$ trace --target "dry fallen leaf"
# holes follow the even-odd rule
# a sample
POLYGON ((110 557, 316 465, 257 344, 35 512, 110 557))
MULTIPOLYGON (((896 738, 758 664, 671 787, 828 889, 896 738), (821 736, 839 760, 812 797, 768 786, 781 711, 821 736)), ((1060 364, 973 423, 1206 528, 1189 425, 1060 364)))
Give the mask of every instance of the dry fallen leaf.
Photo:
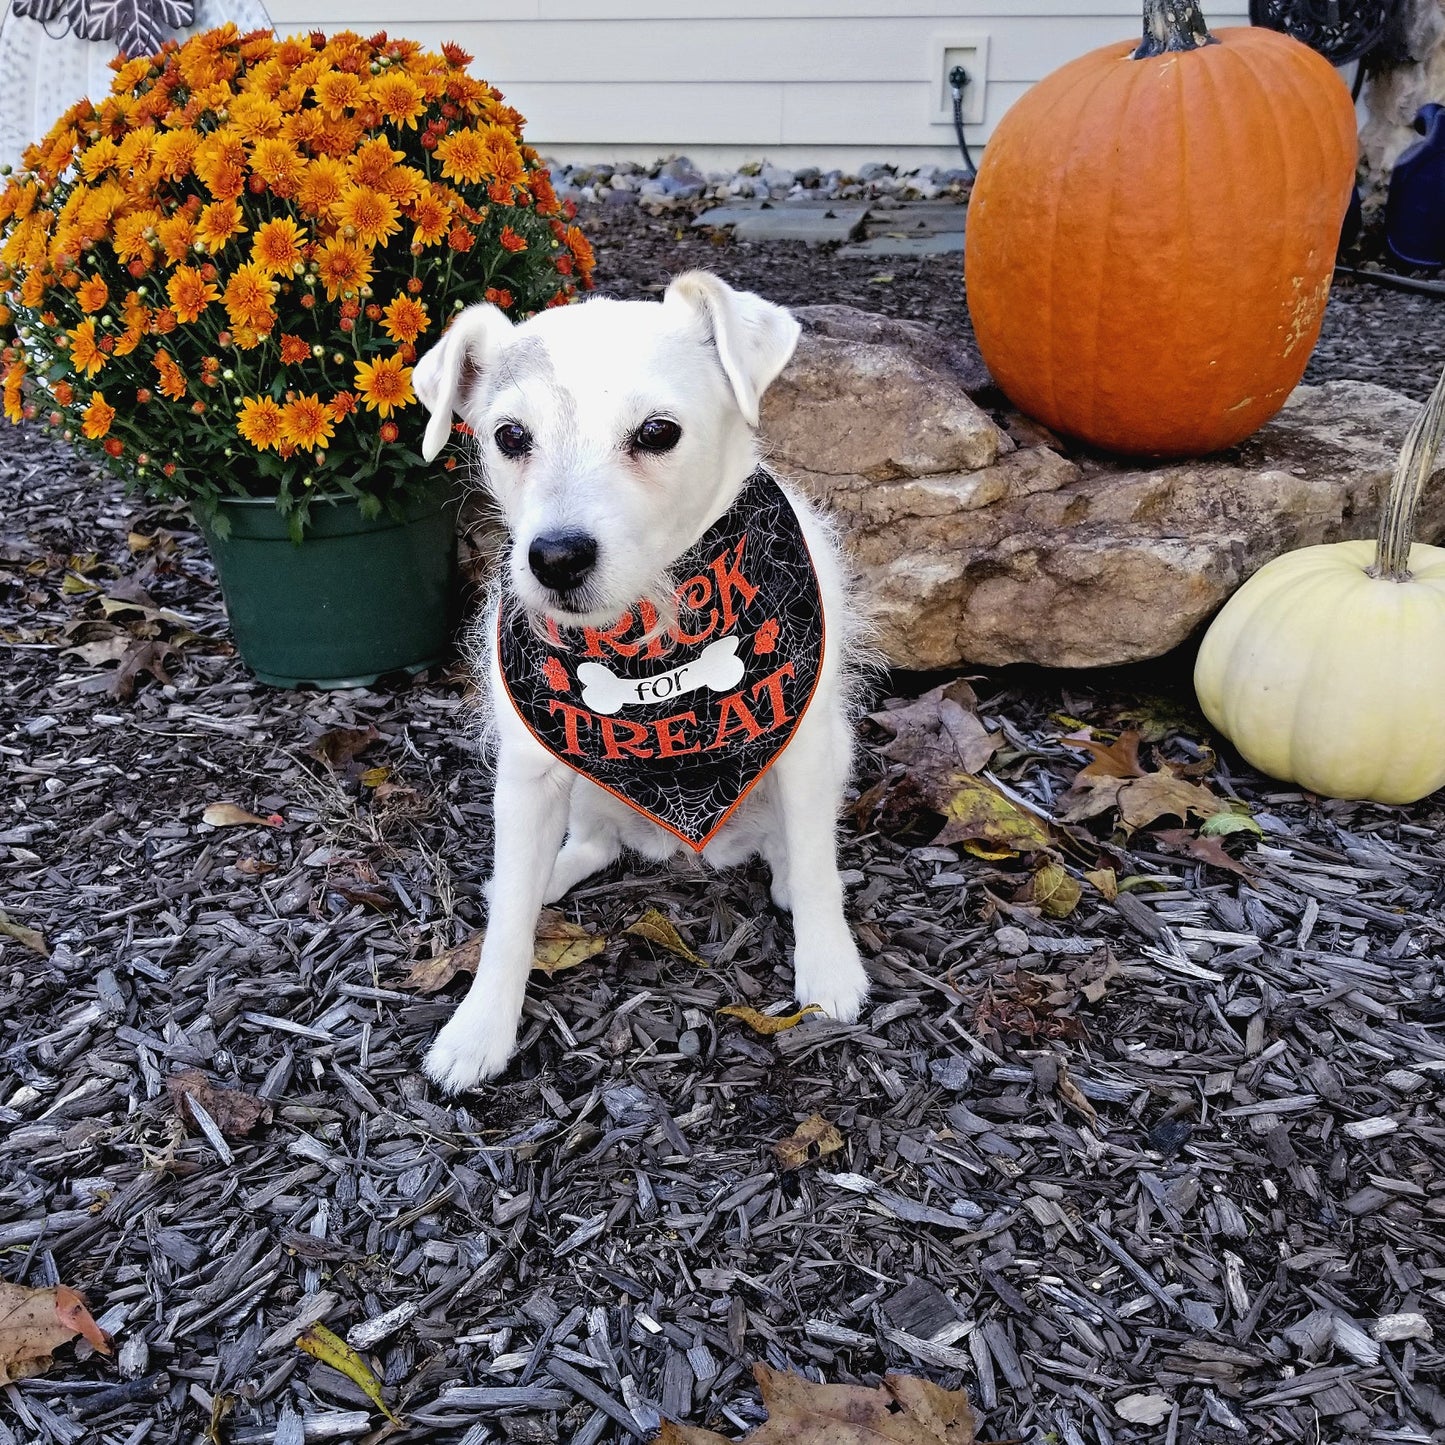
POLYGON ((1085 1119, 1091 1126, 1097 1122, 1097 1112, 1091 1102, 1072 1079, 1066 1063, 1060 1060, 1055 1087, 1056 1093, 1061 1102, 1085 1119))
POLYGON ((1033 876, 1027 890, 1028 900, 1036 905, 1045 917, 1061 920, 1072 915, 1081 898, 1082 890, 1079 884, 1058 861, 1050 860, 1043 864, 1033 876))
POLYGON ((1199 831, 1201 837, 1209 838, 1244 834, 1257 838, 1263 838, 1264 830, 1255 818, 1247 814, 1227 809, 1206 818, 1199 831))
POLYGON ((336 727, 320 734, 305 750, 308 755, 334 769, 343 768, 380 739, 380 732, 370 724, 363 727, 336 727))
POLYGON ((402 986, 412 988, 423 994, 433 993, 445 987, 459 972, 476 973, 484 933, 478 933, 432 958, 415 961, 402 986))
POLYGON ((1168 851, 1182 853, 1198 861, 1245 878, 1256 878, 1256 873, 1244 863, 1229 855, 1219 837, 1196 836, 1189 828, 1161 830, 1153 835, 1155 840, 1168 851))
POLYGON ((544 910, 540 917, 534 949, 533 968, 550 975, 578 965, 601 951, 606 945, 607 939, 603 936, 590 933, 582 927, 569 921, 555 910, 544 910))
POLYGON ((239 858, 233 865, 236 871, 244 876, 265 876, 278 870, 279 864, 269 861, 247 856, 239 858))
POLYGON ((186 1123, 196 1125, 196 1120, 189 1106, 193 1098, 227 1138, 242 1138, 248 1136, 258 1124, 271 1120, 271 1108, 265 1101, 244 1091, 211 1083, 201 1070, 189 1069, 167 1078, 167 1087, 177 1112, 186 1123))
POLYGON ((173 682, 165 667, 167 660, 180 656, 169 642, 158 640, 137 640, 130 645, 120 660, 120 665, 108 684, 108 695, 119 701, 129 701, 133 696, 141 674, 147 673, 163 686, 173 682))
POLYGON ((1106 745, 1084 734, 1069 735, 1061 740, 1066 747, 1088 751, 1093 755, 1092 761, 1081 770, 1077 777, 1128 779, 1146 776, 1138 755, 1141 736, 1137 731, 1130 729, 1121 734, 1113 744, 1106 745))
MULTIPOLYGON (((606 946, 607 936, 593 934, 566 919, 554 910, 543 910, 540 916, 534 949, 533 967, 549 975, 577 965, 598 953, 606 946)), ((402 984, 427 995, 445 987, 459 973, 476 973, 485 934, 484 930, 432 958, 415 961, 402 984)))
POLYGON ((343 1374, 360 1388, 365 1395, 394 1426, 402 1423, 385 1401, 380 1381, 360 1354, 323 1324, 317 1323, 310 1326, 295 1342, 300 1350, 343 1374))
POLYGON ((815 1113, 803 1121, 792 1135, 774 1142, 770 1148, 784 1171, 795 1170, 843 1148, 844 1137, 832 1123, 815 1113))
POLYGON ((202 815, 202 822, 217 827, 244 826, 257 826, 278 827, 285 821, 280 815, 274 813, 263 818, 232 803, 215 803, 207 806, 202 815))
POLYGON ((1083 876, 1106 900, 1111 902, 1118 896, 1119 886, 1116 872, 1111 866, 1085 872, 1083 876))
POLYGON ((706 967, 705 961, 694 952, 684 941, 673 924, 657 909, 649 909, 635 922, 623 930, 624 934, 644 939, 700 967, 706 967))
POLYGON ((1170 1416, 1172 1406, 1170 1400, 1163 1395, 1136 1393, 1124 1397, 1114 1402, 1113 1409, 1118 1418, 1127 1422, 1148 1425, 1158 1425, 1170 1416))
POLYGON ((1205 819, 1225 809, 1224 802, 1206 788, 1166 772, 1158 772, 1124 783, 1118 794, 1121 822, 1131 830, 1146 826, 1162 816, 1169 815, 1185 820, 1192 813, 1205 819))
POLYGON ((41 957, 49 958, 50 950, 44 937, 39 931, 14 923, 3 910, 0 910, 0 937, 9 937, 41 957))
MULTIPOLYGON (((903 1375, 887 1375, 879 1387, 814 1383, 799 1375, 775 1371, 760 1362, 752 1367, 769 1419, 745 1438, 745 1445, 974 1445, 975 1418, 965 1390, 948 1391, 930 1382, 903 1375)), ((708 1430, 664 1421, 657 1445, 727 1445, 726 1438, 708 1430)))
POLYGON ((110 1342, 94 1320, 79 1292, 65 1286, 30 1288, 0 1280, 0 1386, 45 1372, 50 1367, 52 1351, 79 1335, 85 1337, 100 1353, 110 1354, 110 1342))
POLYGON ((883 756, 905 764, 918 782, 927 787, 931 780, 940 780, 955 772, 977 773, 984 768, 998 747, 998 736, 989 732, 977 715, 977 698, 968 683, 961 680, 934 689, 904 706, 870 714, 870 720, 893 735, 893 740, 880 750, 883 756))
POLYGON ((796 1026, 808 1015, 822 1012, 818 1005, 808 1005, 792 1014, 778 1015, 767 1015, 747 1005, 729 1005, 718 1009, 719 1014, 737 1017, 755 1032, 762 1035, 773 1035, 796 1026))
POLYGON ((938 845, 960 842, 980 844, 989 849, 1000 849, 1010 853, 1037 851, 1050 847, 1052 839, 1048 826, 1039 818, 1015 804, 982 779, 966 774, 953 774, 929 803, 948 820, 933 842, 938 845))

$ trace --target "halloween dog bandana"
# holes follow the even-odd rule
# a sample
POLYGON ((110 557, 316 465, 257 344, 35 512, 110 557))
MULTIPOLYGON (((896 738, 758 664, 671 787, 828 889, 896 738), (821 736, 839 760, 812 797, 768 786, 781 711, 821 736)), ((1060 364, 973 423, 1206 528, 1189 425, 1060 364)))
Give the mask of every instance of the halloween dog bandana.
POLYGON ((745 485, 735 503, 674 566, 678 620, 672 629, 645 643, 658 620, 654 606, 641 601, 609 628, 561 629, 548 619, 540 636, 522 606, 505 600, 498 621, 500 670, 509 700, 529 730, 551 754, 700 852, 790 741, 817 685, 824 644, 824 621, 816 573, 796 515, 772 475, 759 468, 745 485))

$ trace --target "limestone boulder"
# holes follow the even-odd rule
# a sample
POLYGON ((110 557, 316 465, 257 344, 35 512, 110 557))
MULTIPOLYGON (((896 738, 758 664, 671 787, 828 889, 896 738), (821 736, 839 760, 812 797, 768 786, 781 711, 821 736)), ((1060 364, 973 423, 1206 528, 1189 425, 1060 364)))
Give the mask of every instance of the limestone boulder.
MULTIPOLYGON (((1185 642, 1247 577, 1274 556, 1301 546, 1374 535, 1383 493, 1417 402, 1374 384, 1342 381, 1299 389, 1276 419, 1244 444, 1212 458, 1145 466, 1070 451, 1035 424, 985 409, 987 378, 974 358, 928 329, 838 307, 803 308, 805 332, 793 362, 765 400, 763 427, 771 462, 837 517, 890 663, 916 669, 1031 663, 1057 667, 1096 667, 1154 658, 1185 642)), ((1418 536, 1428 542, 1445 532, 1444 467, 1426 493, 1418 536)))

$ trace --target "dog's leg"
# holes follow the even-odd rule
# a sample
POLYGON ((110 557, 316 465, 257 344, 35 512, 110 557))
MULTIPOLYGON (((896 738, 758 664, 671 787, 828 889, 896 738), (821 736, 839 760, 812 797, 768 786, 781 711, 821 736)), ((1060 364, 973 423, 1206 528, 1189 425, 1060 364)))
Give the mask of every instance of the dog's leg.
POLYGON ((790 895, 795 935, 795 993, 800 1005, 817 1004, 829 1015, 846 1023, 855 1020, 868 991, 868 980, 844 915, 843 889, 837 866, 836 822, 840 801, 838 749, 846 759, 850 742, 845 723, 834 726, 802 727, 775 764, 779 808, 787 857, 783 888, 790 895))
POLYGON ((502 1072, 515 1046, 528 975, 531 969, 537 923, 546 884, 558 856, 566 826, 572 773, 557 763, 528 752, 510 758, 505 748, 499 761, 494 790, 494 869, 489 888, 489 917, 477 973, 468 994, 438 1036, 426 1058, 426 1073, 445 1090, 454 1094, 502 1072))
POLYGON ((620 806, 587 782, 577 780, 572 790, 566 842, 556 860, 543 900, 546 906, 556 902, 580 882, 607 867, 619 856, 622 846, 621 833, 609 808, 620 806))

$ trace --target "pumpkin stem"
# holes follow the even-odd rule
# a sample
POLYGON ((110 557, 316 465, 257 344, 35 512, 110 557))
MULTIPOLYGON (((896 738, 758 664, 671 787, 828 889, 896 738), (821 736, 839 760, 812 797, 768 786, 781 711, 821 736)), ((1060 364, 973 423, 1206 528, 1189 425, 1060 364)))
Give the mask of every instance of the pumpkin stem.
POLYGON ((1425 486, 1432 474, 1436 458, 1445 439, 1445 371, 1408 432, 1392 477, 1381 520, 1375 561, 1370 575, 1393 581, 1409 580, 1409 562, 1417 510, 1425 486))
POLYGON ((1143 0, 1143 39, 1130 58, 1137 60, 1151 58, 1170 52, 1188 51, 1219 42, 1209 32, 1197 0, 1143 0))

